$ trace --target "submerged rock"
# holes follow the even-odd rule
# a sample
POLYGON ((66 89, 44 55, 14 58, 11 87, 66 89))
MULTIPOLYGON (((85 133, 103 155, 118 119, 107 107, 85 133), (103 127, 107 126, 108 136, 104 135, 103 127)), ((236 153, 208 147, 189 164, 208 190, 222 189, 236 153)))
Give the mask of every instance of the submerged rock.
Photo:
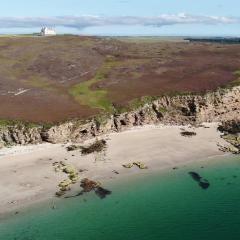
POLYGON ((189 172, 189 174, 192 178, 194 181, 198 182, 198 184, 202 189, 206 189, 209 188, 210 184, 208 181, 209 180, 203 179, 202 178, 198 173, 194 172, 189 172))
POLYGON ((100 198, 102 199, 107 197, 106 196, 111 194, 112 192, 108 190, 101 187, 97 187, 97 189, 95 191, 96 195, 100 198))
POLYGON ((194 172, 189 172, 189 173, 194 180, 196 181, 200 181, 201 179, 201 177, 198 173, 194 172))
POLYGON ((95 191, 95 193, 100 199, 104 199, 105 198, 112 193, 111 191, 106 189, 102 187, 101 188, 101 183, 91 180, 87 178, 86 178, 82 180, 80 186, 81 187, 84 189, 77 194, 73 196, 68 196, 64 198, 71 198, 80 196, 84 194, 84 193, 88 193, 92 191, 95 191))
POLYGON ((209 188, 210 184, 207 180, 203 180, 205 181, 200 181, 199 184, 200 187, 204 189, 205 189, 209 188))

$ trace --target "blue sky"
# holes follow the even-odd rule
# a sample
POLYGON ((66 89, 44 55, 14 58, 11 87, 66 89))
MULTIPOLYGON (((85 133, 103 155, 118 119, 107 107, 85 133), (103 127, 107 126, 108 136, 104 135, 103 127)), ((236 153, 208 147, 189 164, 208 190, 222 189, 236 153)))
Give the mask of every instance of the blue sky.
POLYGON ((1 0, 0 17, 0 33, 28 33, 38 31, 40 27, 45 25, 55 27, 59 33, 71 33, 105 35, 219 35, 231 35, 240 36, 240 0, 203 0, 199 1, 195 0, 38 0, 40 1, 32 0, 1 0))

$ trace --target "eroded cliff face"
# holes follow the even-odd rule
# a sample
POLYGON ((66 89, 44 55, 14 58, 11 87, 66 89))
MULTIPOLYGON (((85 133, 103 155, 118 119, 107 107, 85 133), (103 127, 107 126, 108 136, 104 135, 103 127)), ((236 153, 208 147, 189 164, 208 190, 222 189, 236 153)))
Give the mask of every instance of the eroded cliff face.
POLYGON ((171 97, 167 96, 162 97, 135 110, 117 115, 112 115, 108 117, 102 117, 101 120, 95 118, 83 123, 82 121, 71 121, 58 125, 54 126, 47 130, 42 127, 29 128, 22 126, 17 126, 5 127, 0 129, 0 145, 2 146, 7 145, 39 143, 43 142, 60 143, 64 143, 69 141, 74 142, 78 142, 107 133, 114 132, 118 132, 136 126, 151 124, 159 124, 159 123, 180 125, 191 124, 197 125, 203 122, 225 122, 231 120, 237 121, 240 120, 240 87, 235 87, 231 89, 221 89, 215 92, 202 95, 188 95, 171 97))
POLYGON ((27 128, 26 126, 22 125, 18 125, 16 126, 1 127, 0 130, 0 148, 5 146, 20 145, 32 144, 41 143, 42 141, 41 133, 42 129, 42 127, 27 128))

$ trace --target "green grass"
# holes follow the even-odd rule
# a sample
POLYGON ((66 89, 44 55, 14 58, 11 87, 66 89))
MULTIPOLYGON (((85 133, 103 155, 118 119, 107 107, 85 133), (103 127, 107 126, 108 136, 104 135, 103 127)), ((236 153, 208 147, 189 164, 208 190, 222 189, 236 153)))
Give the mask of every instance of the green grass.
POLYGON ((19 119, 19 120, 4 119, 0 119, 0 128, 9 127, 14 127, 18 126, 21 127, 25 127, 27 129, 42 127, 46 130, 49 129, 54 126, 54 123, 46 122, 33 122, 22 120, 19 119))
POLYGON ((164 107, 160 107, 159 106, 158 111, 162 113, 166 113, 168 110, 164 107))
POLYGON ((129 110, 134 110, 144 106, 145 104, 152 103, 154 100, 158 99, 154 96, 144 96, 144 97, 133 99, 133 100, 129 102, 129 110))
POLYGON ((239 77, 240 77, 240 70, 238 70, 233 73, 239 77))
POLYGON ((100 114, 102 113, 98 114, 94 117, 95 122, 100 125, 105 125, 110 118, 110 114, 104 113, 100 114))
POLYGON ((234 72, 234 74, 237 78, 233 81, 229 83, 226 87, 231 88, 236 86, 240 86, 240 70, 238 70, 234 72))
POLYGON ((112 112, 114 110, 111 102, 108 98, 107 95, 107 91, 102 89, 100 90, 94 90, 90 88, 96 83, 102 81, 106 79, 111 69, 119 65, 119 62, 109 57, 103 65, 97 72, 95 76, 91 79, 85 82, 74 85, 69 91, 70 95, 72 95, 76 101, 80 103, 81 104, 86 105, 93 108, 97 108, 108 112, 112 112))
POLYGON ((41 126, 40 124, 34 123, 23 121, 18 120, 14 120, 0 119, 0 128, 8 127, 13 126, 24 126, 26 128, 33 128, 41 126))
POLYGON ((15 121, 8 120, 0 119, 0 127, 7 127, 13 125, 15 125, 15 121))

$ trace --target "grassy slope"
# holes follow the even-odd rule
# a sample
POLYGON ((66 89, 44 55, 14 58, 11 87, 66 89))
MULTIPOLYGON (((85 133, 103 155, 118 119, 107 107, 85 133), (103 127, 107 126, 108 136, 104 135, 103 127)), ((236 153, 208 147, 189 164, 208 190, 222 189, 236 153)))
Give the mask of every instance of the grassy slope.
POLYGON ((95 90, 91 89, 91 86, 96 83, 104 80, 112 69, 120 64, 119 63, 119 62, 111 58, 106 60, 106 61, 103 65, 97 72, 95 76, 91 79, 82 83, 77 84, 70 88, 69 92, 75 99, 77 101, 84 105, 87 105, 93 108, 98 108, 108 112, 112 112, 113 108, 111 101, 108 99, 107 95, 107 91, 103 90, 95 90))
POLYGON ((239 86, 240 84, 240 70, 236 71, 234 73, 237 78, 236 80, 232 81, 229 85, 233 87, 234 86, 239 86))
MULTIPOLYGON (((22 40, 17 42, 15 37, 11 42, 7 37, 5 38, 1 38, 0 47, 8 46, 5 48, 1 49, 0 60, 0 68, 1 72, 5 74, 5 76, 16 81, 17 80, 31 87, 35 87, 48 90, 54 89, 54 87, 48 80, 43 78, 43 77, 36 73, 31 76, 28 75, 26 70, 31 63, 37 58, 40 53, 41 55, 42 48, 40 43, 38 48, 34 48, 30 46, 28 47, 22 40), (24 49, 24 52, 18 53, 20 48, 24 49)), ((17 37, 22 39, 25 37, 17 37)))

